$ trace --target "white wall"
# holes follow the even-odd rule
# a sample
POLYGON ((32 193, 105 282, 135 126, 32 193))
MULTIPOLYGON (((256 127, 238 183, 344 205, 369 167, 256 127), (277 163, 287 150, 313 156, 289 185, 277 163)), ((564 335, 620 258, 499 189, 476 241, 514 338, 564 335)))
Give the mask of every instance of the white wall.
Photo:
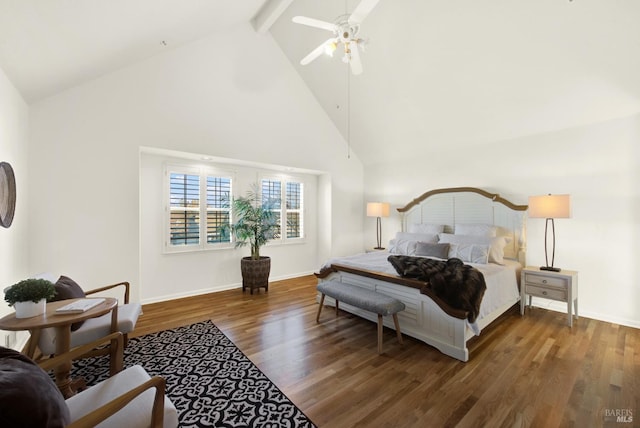
MULTIPOLYGON (((27 277, 29 271, 28 267, 28 237, 29 197, 27 153, 28 143, 28 122, 29 108, 0 68, 0 161, 8 162, 14 170, 16 181, 16 209, 12 225, 8 228, 0 227, 0 290, 27 277)), ((14 311, 5 303, 3 292, 0 304, 0 317, 14 311)), ((4 334, 0 334, 1 341, 0 345, 4 346, 4 334)), ((24 334, 22 339, 26 339, 26 334, 24 334)))
MULTIPOLYGON (((331 190, 322 189, 322 194, 330 197, 321 208, 331 207, 331 229, 319 231, 331 236, 318 239, 326 245, 317 249, 318 259, 311 262, 318 265, 324 255, 346 254, 362 249, 363 168, 356 156, 346 157, 344 140, 270 37, 258 34, 247 24, 221 35, 216 35, 164 53, 60 94, 31 106, 31 148, 29 153, 32 187, 31 258, 33 270, 66 273, 86 288, 125 279, 134 285, 133 299, 153 298, 142 291, 157 284, 141 284, 141 268, 140 219, 140 146, 150 147, 326 171, 331 190)), ((300 266, 284 257, 276 262, 278 275, 300 273, 300 266)), ((180 280, 185 284, 202 279, 187 276, 180 280)), ((195 265, 207 269, 206 260, 195 265)), ((214 251, 207 258, 220 257, 214 251)), ((237 282, 233 274, 227 280, 237 282)), ((235 262, 228 269, 238 269, 235 262)))
POLYGON ((306 275, 318 270, 318 191, 318 174, 281 172, 262 165, 250 166, 228 163, 205 162, 201 160, 191 160, 145 151, 141 152, 141 225, 141 275, 142 293, 145 302, 157 301, 238 287, 242 285, 239 258, 250 255, 250 247, 232 248, 221 248, 183 253, 164 253, 164 243, 167 228, 164 208, 166 188, 164 181, 165 164, 213 167, 233 174, 233 187, 235 195, 244 195, 259 178, 259 174, 292 176, 303 184, 304 206, 304 239, 296 242, 281 244, 271 241, 261 248, 261 255, 271 257, 270 281, 306 275), (190 278, 186 283, 183 278, 190 278))
MULTIPOLYGON (((572 219, 556 219, 556 251, 555 266, 579 271, 579 311, 583 316, 640 327, 640 288, 636 285, 635 272, 640 253, 640 114, 598 124, 459 150, 436 149, 437 142, 428 143, 434 145, 433 155, 423 159, 409 159, 405 162, 376 165, 365 168, 365 200, 389 200, 394 208, 402 206, 425 191, 437 188, 466 186, 479 187, 497 193, 518 204, 527 204, 529 195, 571 194, 572 219)), ((544 265, 544 219, 528 219, 528 265, 544 265)), ((388 241, 399 228, 399 218, 394 210, 394 216, 383 220, 384 242, 388 241)), ((374 221, 369 219, 365 223, 365 238, 369 245, 375 237, 374 221)), ((567 308, 555 302, 551 307, 562 310, 567 308)), ((536 304, 548 306, 548 301, 540 299, 536 304)))

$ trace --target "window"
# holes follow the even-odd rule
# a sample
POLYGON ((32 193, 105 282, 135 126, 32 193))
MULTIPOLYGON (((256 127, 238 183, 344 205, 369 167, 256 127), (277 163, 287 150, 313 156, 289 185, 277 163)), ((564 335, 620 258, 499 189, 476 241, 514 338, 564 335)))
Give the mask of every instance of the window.
POLYGON ((285 209, 286 207, 287 229, 286 228, 287 238, 301 238, 303 229, 302 228, 302 183, 296 182, 287 182, 285 196, 286 204, 285 209))
POLYGON ((168 228, 168 234, 166 247, 168 251, 180 251, 198 249, 224 244, 230 244, 231 240, 230 225, 230 202, 232 191, 232 180, 230 176, 203 169, 183 167, 169 167, 167 171, 169 185, 168 228))
POLYGON ((277 229, 274 233, 273 239, 281 239, 282 235, 281 231, 282 227, 281 221, 282 217, 281 208, 281 186, 280 181, 265 179, 263 178, 261 187, 262 203, 264 207, 269 207, 274 212, 275 222, 277 225, 277 229))
POLYGON ((261 181, 262 200, 263 204, 270 206, 272 210, 276 212, 279 225, 278 230, 274 236, 274 239, 279 239, 284 241, 294 239, 299 239, 304 237, 303 221, 303 183, 292 179, 270 179, 266 178, 261 181))
POLYGON ((199 244, 200 234, 200 179, 198 175, 175 173, 170 173, 170 239, 171 245, 188 245, 199 244))
POLYGON ((222 177, 206 176, 207 188, 206 192, 207 198, 207 243, 229 243, 231 240, 230 225, 230 206, 229 202, 231 198, 231 179, 228 177, 222 177))

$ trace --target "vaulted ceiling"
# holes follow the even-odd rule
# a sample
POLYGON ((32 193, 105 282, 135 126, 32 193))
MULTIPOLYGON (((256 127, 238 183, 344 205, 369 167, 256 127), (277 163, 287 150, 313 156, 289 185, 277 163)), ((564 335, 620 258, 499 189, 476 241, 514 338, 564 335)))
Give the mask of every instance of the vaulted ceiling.
POLYGON ((0 66, 28 102, 33 102, 133 63, 205 36, 251 20, 263 4, 265 0, 220 1, 199 0, 0 0, 0 66))
POLYGON ((360 34, 369 40, 365 52, 361 55, 364 73, 353 77, 339 56, 322 57, 303 67, 298 61, 331 35, 327 31, 292 23, 291 17, 301 15, 331 22, 354 9, 360 0, 245 0, 239 1, 169 0, 0 0, 0 66, 29 103, 142 59, 234 25, 251 21, 261 31, 267 29, 356 153, 367 165, 445 150, 456 150, 471 144, 483 144, 574 127, 640 113, 640 2, 636 0, 457 0, 381 0, 361 26, 360 34))

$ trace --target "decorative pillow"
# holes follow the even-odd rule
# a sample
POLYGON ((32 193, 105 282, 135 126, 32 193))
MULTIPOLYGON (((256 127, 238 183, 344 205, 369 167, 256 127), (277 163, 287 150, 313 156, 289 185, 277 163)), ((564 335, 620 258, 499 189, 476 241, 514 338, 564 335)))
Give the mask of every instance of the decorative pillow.
POLYGON ((497 227, 493 225, 487 224, 470 223, 468 224, 456 224, 454 231, 455 235, 470 235, 477 236, 496 237, 497 233, 497 227))
POLYGON ((511 240, 507 237, 502 236, 498 237, 493 237, 465 235, 457 235, 442 233, 439 236, 439 243, 462 244, 466 244, 489 245, 489 255, 488 262, 499 264, 504 264, 504 249, 506 244, 511 240))
POLYGON ((465 262, 481 264, 487 264, 489 256, 489 245, 467 244, 455 244, 447 244, 450 246, 448 254, 448 258, 457 258, 465 262))
POLYGON ((444 232, 445 225, 441 224, 427 223, 413 223, 415 224, 410 224, 408 228, 408 232, 413 233, 419 233, 436 234, 444 232))
MULTIPOLYGON (((60 276, 60 277, 54 284, 56 292, 55 296, 49 300, 50 302, 54 301, 58 301, 76 298, 85 298, 86 295, 82 289, 75 281, 68 277, 64 276, 60 276)), ((72 324, 71 327, 71 331, 74 331, 81 327, 84 321, 80 321, 72 324)))
POLYGON ((390 241, 390 247, 389 251, 391 254, 404 255, 411 255, 411 256, 415 255, 416 250, 416 246, 418 243, 418 241, 415 241, 403 239, 395 239, 390 241))
POLYGON ((62 395, 50 376, 31 360, 18 352, 9 348, 0 347, 0 427, 65 427, 71 422, 68 408, 62 395))
POLYGON ((447 259, 448 257, 450 244, 446 243, 440 243, 434 244, 432 243, 418 242, 416 246, 415 255, 418 256, 434 257, 442 259, 447 259))
POLYGON ((513 240, 509 237, 503 236, 498 237, 492 238, 490 247, 489 252, 489 262, 491 262, 502 265, 505 264, 504 259, 504 250, 507 244, 513 240))
POLYGON ((438 234, 434 233, 421 233, 401 232, 397 232, 395 239, 397 240, 420 241, 420 242, 437 243, 438 241, 438 234))

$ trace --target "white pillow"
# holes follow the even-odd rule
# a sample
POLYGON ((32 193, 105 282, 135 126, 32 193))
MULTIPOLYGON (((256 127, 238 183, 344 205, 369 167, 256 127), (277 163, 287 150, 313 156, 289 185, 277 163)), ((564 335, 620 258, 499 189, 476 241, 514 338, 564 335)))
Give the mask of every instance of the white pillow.
POLYGON ((424 223, 415 223, 409 225, 408 232, 413 233, 421 233, 436 234, 444 232, 444 224, 424 223))
POLYGON ((439 236, 439 243, 460 244, 466 244, 489 245, 489 252, 488 261, 497 264, 504 264, 504 249, 506 245, 511 239, 505 236, 495 237, 464 235, 457 235, 442 233, 439 236))
POLYGON ((487 224, 470 223, 468 224, 455 224, 454 235, 470 235, 477 236, 496 237, 497 233, 497 227, 493 225, 487 224))
POLYGON ((489 245, 469 244, 457 244, 453 243, 449 245, 449 249, 448 258, 458 258, 464 262, 483 264, 487 264, 489 255, 489 245))
POLYGON ((399 255, 415 256, 418 241, 413 240, 399 239, 392 239, 390 243, 389 253, 399 255))
POLYGON ((419 233, 401 232, 397 232, 395 239, 397 240, 401 240, 418 241, 430 243, 438 243, 438 234, 434 233, 419 233))

